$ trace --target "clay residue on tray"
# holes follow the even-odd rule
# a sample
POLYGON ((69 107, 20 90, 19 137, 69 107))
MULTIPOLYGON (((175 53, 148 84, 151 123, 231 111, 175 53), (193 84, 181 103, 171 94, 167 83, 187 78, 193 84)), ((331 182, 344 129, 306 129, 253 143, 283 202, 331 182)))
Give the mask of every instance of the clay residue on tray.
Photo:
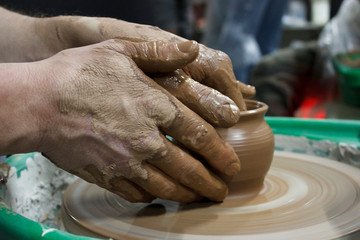
POLYGON ((348 67, 353 68, 360 68, 360 51, 353 51, 351 52, 340 54, 337 56, 337 60, 348 67))
POLYGON ((7 179, 9 175, 10 169, 10 165, 6 163, 0 163, 0 184, 5 184, 7 183, 7 179))

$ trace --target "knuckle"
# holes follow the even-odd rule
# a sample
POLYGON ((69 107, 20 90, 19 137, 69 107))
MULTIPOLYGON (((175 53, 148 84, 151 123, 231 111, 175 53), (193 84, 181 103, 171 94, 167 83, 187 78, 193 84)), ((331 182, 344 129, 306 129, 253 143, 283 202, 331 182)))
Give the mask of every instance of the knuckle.
POLYGON ((153 94, 148 94, 147 96, 143 96, 140 100, 140 104, 145 108, 146 108, 147 114, 149 118, 154 120, 158 125, 163 126, 167 126, 173 122, 177 115, 178 109, 177 105, 171 99, 171 98, 162 92, 158 91, 160 92, 153 92, 153 94))
POLYGON ((154 130, 146 131, 139 131, 138 136, 137 136, 131 140, 132 146, 133 149, 139 152, 146 153, 144 154, 149 154, 152 156, 161 156, 165 154, 166 154, 166 148, 164 140, 160 135, 160 133, 158 129, 152 129, 154 130))
POLYGON ((122 43, 122 40, 116 39, 110 39, 106 40, 102 43, 105 45, 112 45, 122 43))
POLYGON ((214 57, 220 62, 224 61, 229 62, 230 62, 230 59, 229 55, 224 52, 220 50, 213 50, 213 57, 214 57))
POLYGON ((196 183, 200 185, 203 185, 205 181, 203 174, 201 174, 200 169, 204 166, 198 161, 193 161, 192 163, 187 166, 186 167, 186 168, 181 170, 180 177, 185 185, 190 186, 194 183, 196 183))
POLYGON ((156 150, 152 157, 152 160, 161 160, 168 159, 169 152, 166 146, 164 146, 166 145, 162 146, 156 150))
POLYGON ((182 137, 182 141, 193 147, 196 150, 200 150, 204 148, 211 139, 211 133, 210 133, 208 128, 203 124, 202 124, 197 121, 191 121, 182 137))
POLYGON ((147 43, 147 47, 149 58, 154 59, 156 59, 164 55, 164 51, 166 51, 166 44, 164 42, 160 41, 156 41, 154 42, 149 42, 147 43))
POLYGON ((218 51, 218 56, 223 60, 230 61, 230 56, 229 58, 228 54, 224 53, 226 52, 218 51))
POLYGON ((132 43, 123 40, 117 39, 110 39, 108 40, 107 40, 98 44, 97 45, 96 50, 99 51, 107 51, 111 53, 111 54, 115 54, 117 56, 121 55, 119 54, 123 54, 129 56, 130 56, 132 52, 134 47, 132 43))

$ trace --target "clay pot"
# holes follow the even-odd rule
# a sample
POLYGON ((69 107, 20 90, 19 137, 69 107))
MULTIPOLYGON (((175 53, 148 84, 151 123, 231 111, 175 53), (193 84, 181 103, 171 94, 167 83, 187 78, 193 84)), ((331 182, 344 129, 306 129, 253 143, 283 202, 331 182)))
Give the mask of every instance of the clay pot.
POLYGON ((274 137, 271 129, 264 119, 265 114, 269 107, 264 103, 253 100, 246 100, 247 111, 242 112, 239 122, 231 128, 217 128, 218 133, 227 142, 232 145, 241 162, 241 171, 229 181, 229 195, 236 194, 243 192, 248 192, 259 191, 263 185, 264 179, 270 167, 273 158, 274 148, 274 137))

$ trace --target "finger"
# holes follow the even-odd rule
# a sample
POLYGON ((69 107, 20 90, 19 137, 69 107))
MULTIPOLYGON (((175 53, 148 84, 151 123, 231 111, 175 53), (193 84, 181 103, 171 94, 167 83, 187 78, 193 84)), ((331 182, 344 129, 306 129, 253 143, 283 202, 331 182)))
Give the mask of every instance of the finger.
MULTIPOLYGON (((177 141, 184 145, 187 148, 203 156, 208 163, 216 170, 229 176, 233 176, 240 171, 240 161, 231 145, 222 140, 216 131, 210 124, 205 121, 198 115, 179 102, 177 104, 181 109, 179 114, 177 114, 176 119, 168 126, 160 126, 166 134, 172 137, 177 141)), ((179 100, 174 99, 175 102, 179 100)))
POLYGON ((184 104, 203 118, 215 126, 222 127, 230 127, 237 123, 240 117, 240 111, 236 104, 228 97, 215 90, 210 88, 195 81, 189 77, 181 70, 176 70, 175 72, 161 76, 153 77, 156 82, 167 90, 184 104))
POLYGON ((160 169, 167 174, 183 185, 191 189, 198 194, 207 198, 214 201, 221 201, 227 196, 228 192, 227 185, 221 180, 213 174, 207 169, 204 166, 201 162, 193 158, 190 154, 185 152, 164 137, 163 137, 166 144, 166 154, 160 158, 152 159, 148 160, 148 162, 160 169))
POLYGON ((108 190, 120 196, 126 200, 130 202, 151 202, 155 197, 150 194, 144 190, 140 187, 133 183, 123 177, 116 177, 111 179, 109 183, 111 186, 108 190))
MULTIPOLYGON (((122 53, 130 57, 138 66, 141 69, 145 72, 170 72, 183 67, 189 63, 196 59, 199 51, 199 44, 195 41, 187 41, 178 43, 164 42, 160 41, 152 42, 132 42, 126 41, 126 49, 122 53)), ((124 41, 118 40, 122 42, 124 41)))
POLYGON ((203 45, 200 45, 199 54, 196 60, 185 67, 185 72, 189 74, 193 79, 206 85, 217 90, 223 94, 229 97, 236 103, 240 110, 246 110, 245 103, 243 99, 243 94, 247 97, 253 96, 255 93, 255 88, 244 84, 236 80, 233 70, 231 61, 229 57, 223 52, 208 48, 203 45))
POLYGON ((164 199, 169 200, 181 202, 192 202, 200 199, 202 197, 197 194, 189 189, 183 186, 178 182, 173 179, 160 170, 148 164, 144 163, 143 162, 142 167, 148 174, 148 176, 146 179, 142 178, 138 178, 134 177, 135 178, 129 179, 138 185, 153 196, 164 199))
POLYGON ((222 69, 219 69, 212 74, 213 75, 208 75, 207 82, 208 82, 210 87, 216 89, 220 92, 229 97, 234 101, 241 111, 245 111, 246 107, 241 90, 241 84, 236 80, 233 72, 232 69, 227 71, 222 69))
POLYGON ((93 183, 114 193, 131 202, 151 202, 154 198, 154 197, 141 188, 135 184, 129 181, 125 178, 121 176, 114 176, 109 174, 110 179, 105 182, 103 174, 99 174, 99 170, 91 165, 83 169, 70 170, 69 172, 78 176, 88 182, 93 183))
MULTIPOLYGON (((254 96, 256 92, 255 87, 250 85, 247 85, 243 83, 236 80, 231 80, 226 84, 220 85, 222 84, 214 84, 215 89, 220 89, 219 91, 233 99, 242 111, 246 110, 246 108, 245 103, 243 99, 246 98, 250 98, 254 96), (241 92, 241 94, 238 93, 241 92)), ((234 78, 235 79, 235 75, 234 78)))
POLYGON ((241 93, 242 93, 244 99, 245 98, 251 98, 256 95, 256 90, 254 86, 245 84, 239 81, 237 81, 238 86, 239 85, 241 93))
MULTIPOLYGON (((225 142, 221 138, 213 127, 198 115, 183 104, 176 98, 156 83, 150 78, 145 75, 143 77, 147 79, 147 83, 160 90, 167 96, 170 103, 170 107, 174 107, 172 110, 167 107, 163 108, 162 104, 156 106, 157 110, 149 109, 148 113, 150 118, 155 120, 158 127, 166 134, 172 137, 189 149, 203 156, 208 163, 216 170, 229 176, 233 176, 240 171, 240 162, 232 146, 225 142)), ((146 189, 145 190, 152 194, 154 194, 146 189)))

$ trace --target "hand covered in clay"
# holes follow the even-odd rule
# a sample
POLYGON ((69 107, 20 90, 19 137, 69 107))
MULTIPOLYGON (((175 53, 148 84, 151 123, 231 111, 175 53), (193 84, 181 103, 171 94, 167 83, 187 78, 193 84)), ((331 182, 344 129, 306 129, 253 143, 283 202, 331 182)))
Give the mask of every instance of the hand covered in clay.
POLYGON ((99 185, 132 202, 150 201, 155 197, 183 202, 189 202, 205 197, 215 201, 222 201, 227 194, 227 185, 208 169, 230 176, 240 171, 240 163, 232 147, 221 139, 212 126, 142 72, 170 72, 183 67, 198 56, 198 43, 191 41, 176 43, 150 42, 132 42, 120 40, 110 40, 89 46, 65 50, 48 59, 35 63, 41 70, 38 75, 43 74, 47 76, 41 84, 49 99, 44 103, 48 112, 42 121, 43 134, 38 149, 53 162, 60 167, 88 181, 99 185), (190 151, 184 151, 170 141, 166 136, 170 136, 190 151), (195 152, 202 160, 197 159, 188 152, 195 152))
MULTIPOLYGON (((204 97, 209 90, 209 88, 218 90, 217 95, 223 94, 232 99, 241 110, 245 110, 246 108, 243 98, 247 98, 252 97, 255 93, 255 88, 244 84, 236 80, 233 72, 231 61, 225 53, 200 45, 199 53, 195 61, 184 67, 183 70, 168 78, 163 87, 170 88, 170 91, 188 106, 210 122, 217 126, 228 127, 236 123, 237 119, 229 124, 228 120, 218 116, 211 116, 211 112, 218 112, 220 108, 213 102, 211 97, 204 97), (185 102, 189 99, 199 98, 201 97, 202 102, 185 102), (194 80, 196 81, 202 84, 195 84, 194 80)), ((185 39, 152 26, 136 24, 109 18, 99 18, 63 16, 45 19, 39 19, 37 25, 37 33, 48 48, 55 53, 64 49, 86 45, 100 42, 104 40, 115 38, 137 42, 142 41, 150 41, 183 42, 185 39)), ((160 85, 165 80, 163 75, 160 85)), ((226 115, 233 114, 222 112, 226 115)))

